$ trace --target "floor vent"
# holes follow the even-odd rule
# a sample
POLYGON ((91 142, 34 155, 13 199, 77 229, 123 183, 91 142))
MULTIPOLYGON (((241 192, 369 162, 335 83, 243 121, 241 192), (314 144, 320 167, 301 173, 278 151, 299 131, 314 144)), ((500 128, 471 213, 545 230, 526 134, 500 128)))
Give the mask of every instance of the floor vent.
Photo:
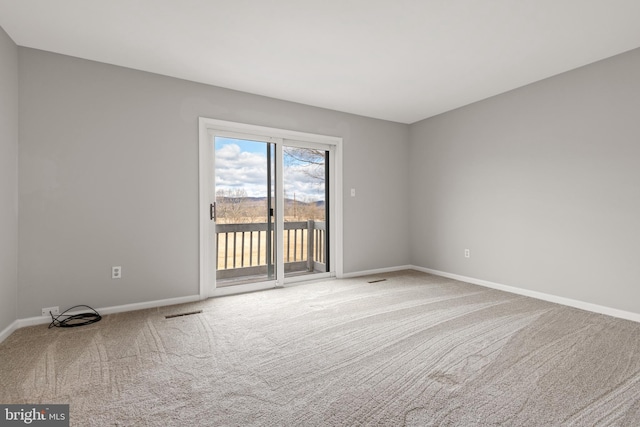
POLYGON ((378 280, 374 280, 367 282, 370 283, 376 283, 385 281, 388 279, 376 279, 378 280))
POLYGON ((185 316, 202 313, 202 310, 198 310, 196 311, 188 312, 176 314, 168 315, 164 317, 167 319, 168 319, 185 316))

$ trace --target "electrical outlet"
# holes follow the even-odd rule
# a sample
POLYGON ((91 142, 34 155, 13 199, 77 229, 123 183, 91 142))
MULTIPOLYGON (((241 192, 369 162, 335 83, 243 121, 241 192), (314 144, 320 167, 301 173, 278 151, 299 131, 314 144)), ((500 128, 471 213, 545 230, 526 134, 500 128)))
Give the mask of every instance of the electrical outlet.
POLYGON ((351 197, 356 197, 356 190, 355 188, 351 188, 350 195, 351 193, 351 197))
POLYGON ((120 266, 113 266, 112 269, 112 279, 120 279, 122 276, 122 267, 120 266))
POLYGON ((464 253, 465 258, 470 258, 470 249, 466 249, 465 248, 464 253))
POLYGON ((59 313, 59 307, 57 306, 54 307, 42 308, 42 316, 50 316, 50 313, 54 315, 58 315, 59 313))

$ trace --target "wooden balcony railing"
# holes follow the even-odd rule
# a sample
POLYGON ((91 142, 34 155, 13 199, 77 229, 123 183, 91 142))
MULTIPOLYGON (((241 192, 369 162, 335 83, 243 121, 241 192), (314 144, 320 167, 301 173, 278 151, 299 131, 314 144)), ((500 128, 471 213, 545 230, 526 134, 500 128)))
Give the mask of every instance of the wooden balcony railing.
MULTIPOLYGON (((217 279, 230 279, 248 276, 255 276, 267 274, 267 258, 271 257, 270 264, 275 264, 275 243, 271 238, 271 248, 267 248, 267 223, 246 223, 244 224, 216 224, 216 242, 217 254, 216 263, 217 279)), ((326 272, 325 221, 310 221, 284 222, 284 249, 285 273, 299 273, 326 272)))

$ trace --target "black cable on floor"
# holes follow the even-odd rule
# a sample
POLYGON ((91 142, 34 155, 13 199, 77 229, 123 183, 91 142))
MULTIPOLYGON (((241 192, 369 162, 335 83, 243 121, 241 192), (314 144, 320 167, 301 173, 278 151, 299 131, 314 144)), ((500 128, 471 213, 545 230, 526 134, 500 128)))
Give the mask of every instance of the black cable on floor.
POLYGON ((66 310, 62 313, 56 316, 51 313, 52 321, 47 328, 58 327, 74 327, 88 325, 99 321, 103 318, 96 310, 89 306, 85 305, 76 305, 66 310), (70 315, 64 314, 77 307, 86 307, 93 311, 93 313, 89 312, 70 315), (65 318, 61 320, 59 319, 64 316, 65 318))

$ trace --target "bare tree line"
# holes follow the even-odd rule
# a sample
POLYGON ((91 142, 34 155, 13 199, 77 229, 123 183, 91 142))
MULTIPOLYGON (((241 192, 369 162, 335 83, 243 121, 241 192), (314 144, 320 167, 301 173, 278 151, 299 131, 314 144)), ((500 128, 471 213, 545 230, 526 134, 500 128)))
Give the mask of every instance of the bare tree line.
MULTIPOLYGON (((262 199, 251 198, 247 196, 247 191, 241 188, 234 189, 220 189, 216 191, 216 222, 221 223, 235 224, 244 223, 266 222, 267 214, 267 202, 266 198, 262 199)), ((299 221, 316 220, 323 221, 325 217, 324 205, 304 200, 299 200, 295 199, 285 199, 285 211, 284 213, 285 221, 299 221)))

